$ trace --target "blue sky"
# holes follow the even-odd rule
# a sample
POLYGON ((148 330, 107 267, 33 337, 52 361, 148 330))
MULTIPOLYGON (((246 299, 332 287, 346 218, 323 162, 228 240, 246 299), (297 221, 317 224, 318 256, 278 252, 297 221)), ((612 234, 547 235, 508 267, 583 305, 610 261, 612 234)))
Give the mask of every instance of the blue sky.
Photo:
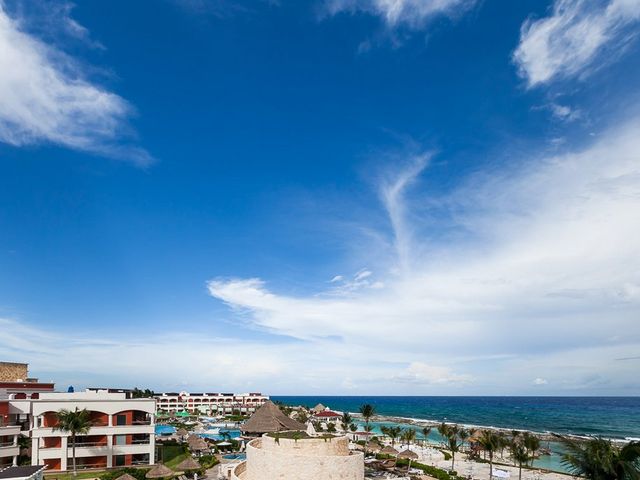
POLYGON ((137 385, 159 389, 261 390, 273 394, 639 394, 640 340, 640 223, 639 0, 482 1, 478 0, 333 0, 287 1, 194 0, 83 2, 1 0, 0 5, 0 325, 0 358, 31 363, 32 374, 66 385, 137 385))

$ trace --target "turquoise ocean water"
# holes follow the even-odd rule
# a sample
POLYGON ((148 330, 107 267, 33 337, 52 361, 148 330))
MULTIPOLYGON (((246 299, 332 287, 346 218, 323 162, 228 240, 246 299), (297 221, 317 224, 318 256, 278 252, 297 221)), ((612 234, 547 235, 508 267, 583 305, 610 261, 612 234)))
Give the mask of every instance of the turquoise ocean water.
MULTIPOLYGON (((357 412, 360 405, 367 403, 374 405, 378 415, 437 421, 447 421, 466 425, 530 430, 535 432, 582 435, 596 435, 619 440, 640 439, 640 397, 430 397, 330 396, 277 396, 271 398, 292 405, 304 405, 312 407, 319 403, 340 411, 357 412)), ((561 464, 561 448, 556 442, 544 443, 553 451, 552 455, 542 457, 535 462, 536 467, 565 471, 561 464)), ((437 444, 441 439, 433 431, 428 440, 437 444)), ((380 423, 376 429, 379 433, 380 423)))

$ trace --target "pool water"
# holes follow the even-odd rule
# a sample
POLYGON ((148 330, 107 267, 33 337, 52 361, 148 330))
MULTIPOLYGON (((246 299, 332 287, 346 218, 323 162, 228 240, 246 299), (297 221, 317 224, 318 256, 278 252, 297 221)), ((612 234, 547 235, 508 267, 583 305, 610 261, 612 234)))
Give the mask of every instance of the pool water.
POLYGON ((155 428, 155 434, 158 435, 170 435, 176 432, 176 428, 172 426, 168 425, 156 425, 155 428))
MULTIPOLYGON (((226 438, 224 435, 220 434, 210 434, 202 433, 204 434, 199 434, 201 437, 217 441, 222 440, 226 438)), ((228 438, 234 439, 240 437, 241 435, 241 431, 239 430, 222 430, 222 432, 226 432, 228 434, 228 438)))
POLYGON ((236 454, 231 454, 223 455, 224 460, 225 459, 232 460, 246 460, 246 454, 244 453, 238 453, 236 454))

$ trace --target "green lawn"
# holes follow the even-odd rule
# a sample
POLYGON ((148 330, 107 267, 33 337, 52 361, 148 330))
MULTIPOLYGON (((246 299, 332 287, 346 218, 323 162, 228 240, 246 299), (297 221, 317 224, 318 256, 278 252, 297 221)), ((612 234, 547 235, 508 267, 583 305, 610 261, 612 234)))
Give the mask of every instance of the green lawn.
POLYGON ((166 445, 159 449, 158 461, 161 461, 168 467, 175 470, 176 466, 190 455, 185 451, 184 447, 179 445, 166 445))
POLYGON ((45 480, 73 480, 75 479, 80 480, 92 478, 97 478, 105 472, 102 470, 95 470, 87 472, 79 471, 75 477, 72 473, 58 473, 52 472, 48 474, 45 474, 45 480))

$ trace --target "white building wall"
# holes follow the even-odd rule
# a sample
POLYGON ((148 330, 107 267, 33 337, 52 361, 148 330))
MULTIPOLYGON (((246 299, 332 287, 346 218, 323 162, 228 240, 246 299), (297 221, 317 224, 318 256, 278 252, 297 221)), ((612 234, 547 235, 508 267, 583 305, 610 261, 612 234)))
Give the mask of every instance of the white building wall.
POLYGON ((46 460, 60 460, 61 470, 66 470, 72 466, 66 460, 72 456, 72 447, 69 434, 44 425, 44 415, 64 409, 68 410, 83 409, 108 415, 108 424, 104 426, 95 426, 90 429, 86 436, 106 436, 107 444, 103 446, 76 446, 76 455, 78 459, 89 457, 106 457, 107 467, 115 466, 114 457, 118 455, 149 454, 149 464, 155 464, 155 419, 156 403, 155 399, 127 399, 125 394, 100 392, 80 392, 71 394, 61 393, 42 394, 39 399, 30 401, 30 413, 32 417, 32 465, 42 464, 46 460), (127 411, 136 411, 148 414, 150 420, 149 424, 117 425, 114 419, 115 414, 127 411), (149 443, 121 445, 116 445, 113 436, 143 434, 148 436, 149 443), (44 448, 46 438, 61 438, 61 446, 44 448))
POLYGON ((6 437, 9 439, 5 441, 0 441, 0 459, 10 459, 13 466, 17 465, 17 458, 20 453, 20 449, 18 445, 18 437, 20 434, 20 426, 12 426, 0 426, 0 437, 6 437))
POLYGON ((280 438, 277 443, 274 438, 265 435, 261 438, 254 440, 247 445, 247 460, 235 468, 232 479, 241 480, 364 480, 364 459, 362 452, 350 452, 348 446, 348 440, 345 436, 329 439, 318 438, 294 440, 280 438))

